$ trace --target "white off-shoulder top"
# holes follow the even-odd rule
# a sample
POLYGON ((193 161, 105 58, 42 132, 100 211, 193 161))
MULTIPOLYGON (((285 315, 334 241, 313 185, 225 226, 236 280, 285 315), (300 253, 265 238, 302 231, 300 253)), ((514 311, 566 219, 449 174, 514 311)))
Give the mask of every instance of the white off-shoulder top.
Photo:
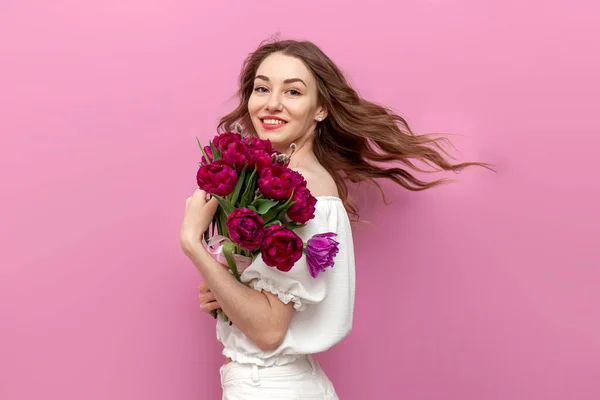
POLYGON ((239 363, 249 363, 261 366, 282 365, 292 362, 305 355, 325 351, 339 342, 350 333, 352 327, 355 293, 355 268, 354 249, 350 221, 341 199, 329 196, 316 197, 315 216, 304 227, 294 230, 306 243, 314 234, 332 232, 338 234, 334 239, 339 242, 339 251, 335 258, 333 267, 328 267, 315 278, 309 274, 305 255, 286 273, 265 264, 259 255, 242 274, 240 279, 254 289, 267 291, 277 295, 280 300, 285 303, 293 302, 296 311, 291 321, 287 334, 279 347, 271 351, 263 351, 243 334, 234 324, 230 325, 219 316, 217 323, 217 338, 224 346, 223 355, 239 363))

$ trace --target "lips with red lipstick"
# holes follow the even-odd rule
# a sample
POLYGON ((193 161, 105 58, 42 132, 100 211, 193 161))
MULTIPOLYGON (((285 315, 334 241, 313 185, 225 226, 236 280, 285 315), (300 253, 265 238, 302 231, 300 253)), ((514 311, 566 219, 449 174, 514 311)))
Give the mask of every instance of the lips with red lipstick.
POLYGON ((280 128, 284 126, 287 122, 287 121, 279 117, 271 116, 266 116, 260 118, 263 128, 267 130, 272 130, 280 128))

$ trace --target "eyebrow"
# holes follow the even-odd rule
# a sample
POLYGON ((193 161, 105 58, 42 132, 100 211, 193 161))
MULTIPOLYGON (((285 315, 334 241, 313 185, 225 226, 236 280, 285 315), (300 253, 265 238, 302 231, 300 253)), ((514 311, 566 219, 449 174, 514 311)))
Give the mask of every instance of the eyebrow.
MULTIPOLYGON (((298 78, 292 78, 284 80, 284 83, 287 84, 298 82, 302 83, 306 88, 307 86, 306 84, 302 79, 298 78)), ((263 75, 258 75, 254 78, 256 79, 260 79, 268 82, 271 80, 267 77, 263 75)))

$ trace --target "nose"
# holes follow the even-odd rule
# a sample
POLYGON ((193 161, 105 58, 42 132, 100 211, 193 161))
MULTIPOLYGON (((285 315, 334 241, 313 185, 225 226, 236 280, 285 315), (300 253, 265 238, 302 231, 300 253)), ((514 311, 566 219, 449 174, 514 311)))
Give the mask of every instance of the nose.
POLYGON ((266 108, 269 110, 275 110, 279 111, 281 109, 282 105, 281 101, 277 93, 273 92, 269 98, 268 103, 267 101, 266 108))

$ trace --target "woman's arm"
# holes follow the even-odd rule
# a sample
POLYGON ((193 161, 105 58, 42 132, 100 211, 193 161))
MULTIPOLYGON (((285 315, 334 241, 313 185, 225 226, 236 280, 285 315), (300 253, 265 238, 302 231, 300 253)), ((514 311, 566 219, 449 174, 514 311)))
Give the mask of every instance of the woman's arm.
POLYGON ((294 311, 293 303, 284 304, 274 295, 269 292, 260 291, 250 288, 236 280, 234 276, 209 254, 199 241, 195 243, 186 241, 182 246, 184 251, 199 271, 210 288, 222 309, 231 321, 251 340, 263 351, 273 350, 281 344, 287 332, 294 311))

